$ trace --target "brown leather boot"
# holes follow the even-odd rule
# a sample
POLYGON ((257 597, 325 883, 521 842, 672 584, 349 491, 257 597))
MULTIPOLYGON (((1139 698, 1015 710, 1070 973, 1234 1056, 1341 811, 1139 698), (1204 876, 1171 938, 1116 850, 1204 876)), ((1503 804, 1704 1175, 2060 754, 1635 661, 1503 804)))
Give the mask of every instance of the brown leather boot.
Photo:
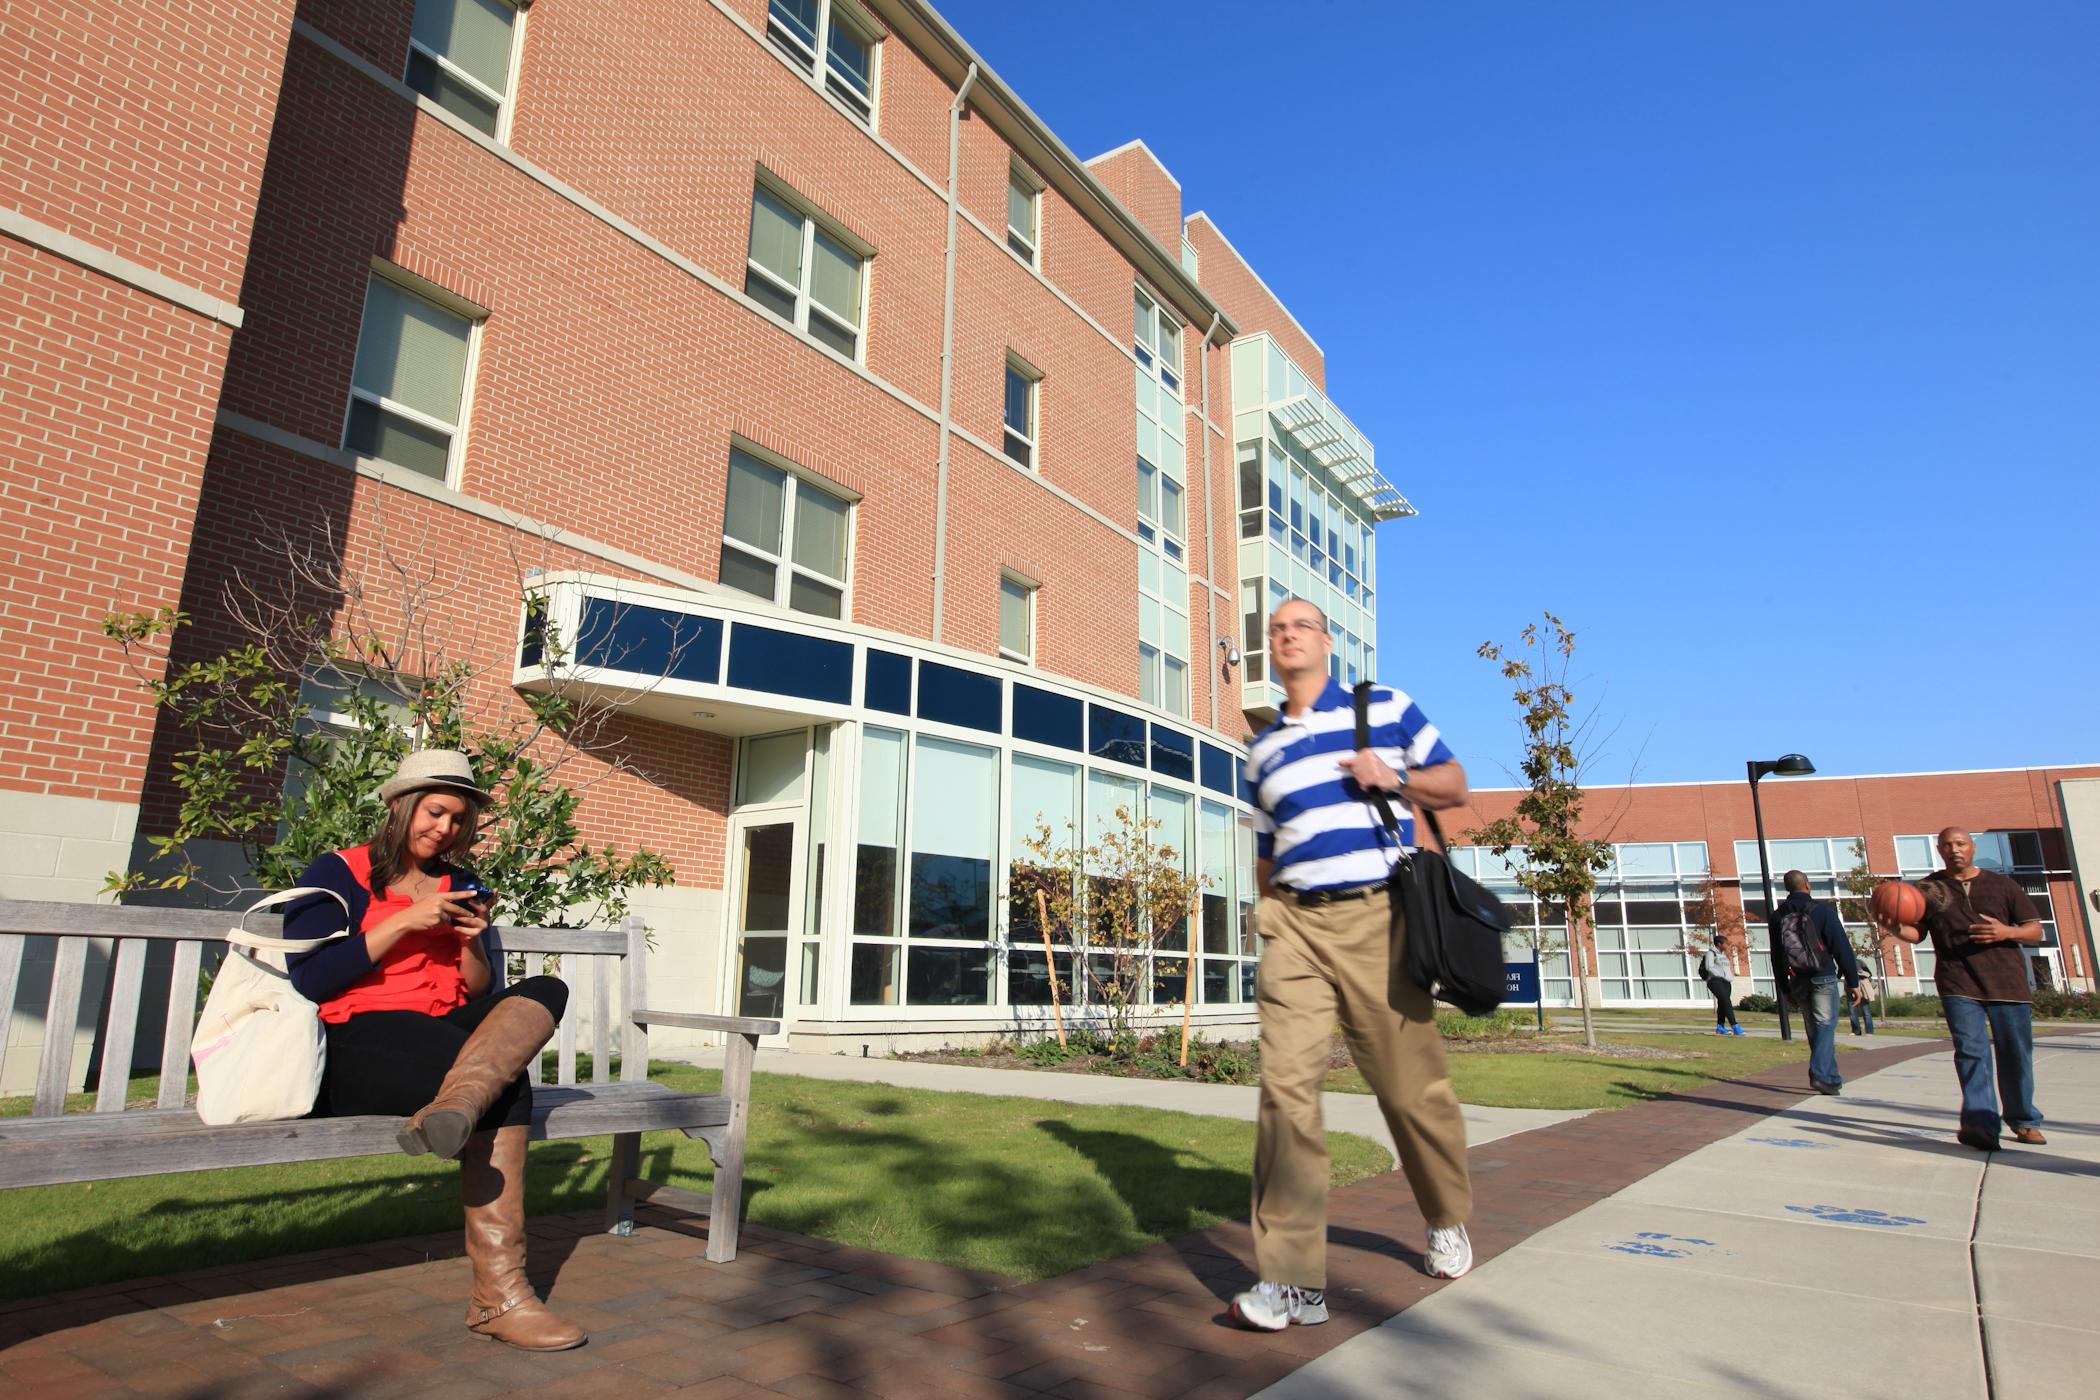
POLYGON ((475 1335, 531 1351, 554 1351, 578 1347, 587 1339, 583 1330, 548 1309, 530 1286, 525 1266, 524 1172, 528 1129, 518 1124, 471 1135, 460 1157, 465 1224, 465 1250, 474 1274, 466 1325, 475 1335))
POLYGON ((401 1150, 410 1154, 431 1153, 446 1158, 458 1157, 465 1142, 501 1091, 530 1063, 555 1032, 555 1020, 542 1004, 520 995, 505 1000, 492 1009, 462 1047, 433 1100, 403 1123, 396 1136, 401 1150))

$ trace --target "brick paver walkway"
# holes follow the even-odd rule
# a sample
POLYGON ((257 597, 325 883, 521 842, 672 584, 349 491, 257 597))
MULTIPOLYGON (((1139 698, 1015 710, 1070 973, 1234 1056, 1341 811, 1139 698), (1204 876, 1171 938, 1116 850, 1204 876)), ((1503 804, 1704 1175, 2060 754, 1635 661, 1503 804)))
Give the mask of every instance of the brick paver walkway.
MULTIPOLYGON (((532 1274, 565 1313, 592 1331, 590 1344, 574 1352, 531 1356, 471 1337, 461 1325, 468 1276, 456 1233, 214 1268, 0 1306, 0 1393, 214 1397, 309 1395, 476 1397, 505 1393, 626 1396, 678 1389, 697 1397, 788 1395, 797 1397, 1246 1396, 1443 1286, 1419 1272, 1423 1223, 1397 1171, 1333 1193, 1328 1325, 1252 1335, 1224 1322, 1224 1301, 1252 1280, 1248 1227, 1237 1221, 1032 1285, 747 1225, 735 1263, 710 1267, 700 1256, 704 1220, 644 1206, 632 1239, 603 1236, 594 1211, 533 1221, 532 1274)), ((1482 1260, 1802 1095, 1803 1069, 1797 1065, 1533 1131, 1474 1149, 1476 1256, 1482 1260)), ((1907 1041, 1841 1058, 1848 1079, 1942 1047, 1944 1041, 1907 1041)))

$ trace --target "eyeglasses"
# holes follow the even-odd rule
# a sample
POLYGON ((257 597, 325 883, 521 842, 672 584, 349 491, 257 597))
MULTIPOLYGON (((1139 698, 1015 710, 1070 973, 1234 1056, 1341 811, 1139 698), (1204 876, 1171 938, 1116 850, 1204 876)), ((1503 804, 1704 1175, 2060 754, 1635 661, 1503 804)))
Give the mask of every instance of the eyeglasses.
POLYGON ((1310 636, 1325 635, 1326 629, 1320 622, 1310 619, 1299 619, 1291 622, 1271 623, 1267 630, 1269 637, 1280 637, 1296 631, 1301 637, 1310 636))

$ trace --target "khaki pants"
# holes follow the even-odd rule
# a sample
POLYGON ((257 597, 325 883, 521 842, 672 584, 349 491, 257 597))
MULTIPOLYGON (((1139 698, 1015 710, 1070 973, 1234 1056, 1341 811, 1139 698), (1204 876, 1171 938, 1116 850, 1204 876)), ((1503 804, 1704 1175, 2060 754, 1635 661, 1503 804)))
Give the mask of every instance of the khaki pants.
POLYGON ((1321 1104, 1330 1033, 1339 1022, 1358 1068, 1377 1097, 1418 1204, 1431 1227, 1465 1223, 1472 1211, 1464 1126, 1428 995, 1402 974, 1399 1013, 1388 1001, 1390 972, 1399 951, 1389 934, 1390 898, 1381 890, 1369 898, 1307 908, 1286 897, 1263 898, 1256 912, 1262 947, 1257 979, 1261 1032, 1261 1089, 1252 1201, 1253 1239, 1260 1279, 1311 1288, 1326 1287, 1326 1211, 1329 1171, 1321 1104))

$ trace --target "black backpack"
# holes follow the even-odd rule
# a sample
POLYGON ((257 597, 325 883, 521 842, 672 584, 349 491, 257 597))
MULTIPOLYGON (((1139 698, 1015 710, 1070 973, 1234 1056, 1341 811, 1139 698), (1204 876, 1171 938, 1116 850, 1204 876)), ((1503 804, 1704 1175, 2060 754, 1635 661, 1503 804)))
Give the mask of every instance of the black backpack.
MULTIPOLYGON (((1502 1003, 1506 987, 1502 938, 1514 922, 1502 901, 1452 866, 1440 851, 1419 849, 1410 856, 1403 847, 1391 879, 1394 912, 1406 918, 1405 969, 1394 968, 1432 996, 1470 1015, 1489 1015, 1502 1003)), ((1369 747, 1368 708, 1371 683, 1361 682, 1354 689, 1357 750, 1369 747)), ((1386 827, 1398 835, 1398 821, 1384 791, 1368 792, 1386 827)), ((1442 846, 1444 838, 1434 813, 1426 807, 1418 810, 1442 846)))
POLYGON ((1778 936, 1785 966, 1789 973, 1801 976, 1813 976, 1819 973, 1822 965, 1822 941, 1814 926, 1814 905, 1807 908, 1782 908, 1778 925, 1778 936))

